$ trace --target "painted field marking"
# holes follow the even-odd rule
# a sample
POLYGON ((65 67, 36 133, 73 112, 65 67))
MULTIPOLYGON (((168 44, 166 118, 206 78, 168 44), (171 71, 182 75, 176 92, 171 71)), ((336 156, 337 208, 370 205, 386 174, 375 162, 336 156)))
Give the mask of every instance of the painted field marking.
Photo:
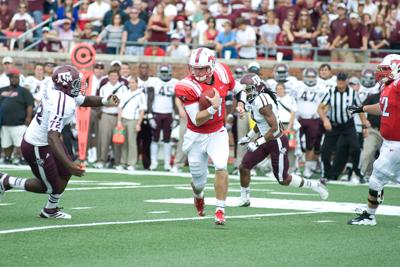
POLYGON ((92 209, 95 207, 74 207, 69 209, 76 210, 83 210, 92 209))
POLYGON ((150 214, 165 214, 170 212, 168 211, 150 211, 146 213, 150 214))
MULTIPOLYGON (((97 222, 82 224, 58 225, 53 225, 34 227, 20 228, 4 230, 0 230, 0 234, 6 234, 26 232, 40 231, 54 229, 69 228, 92 227, 97 226, 120 225, 138 224, 151 223, 166 222, 187 221, 204 220, 209 219, 213 219, 213 216, 206 216, 202 217, 197 217, 175 218, 154 219, 140 220, 126 221, 104 222, 97 222)), ((269 217, 284 216, 299 215, 314 214, 318 212, 288 212, 286 213, 270 213, 256 214, 244 215, 228 216, 224 216, 228 219, 245 219, 257 217, 269 217)))
MULTIPOLYGON (((266 198, 251 198, 251 208, 260 208, 292 210, 303 211, 325 212, 344 213, 355 213, 356 209, 363 205, 358 203, 337 202, 321 201, 299 200, 278 199, 266 198)), ((193 205, 193 198, 172 198, 168 199, 145 200, 146 202, 172 204, 188 204, 193 205)), ((400 206, 380 205, 377 214, 395 216, 400 216, 400 206)), ((226 201, 226 205, 232 207, 237 207, 237 203, 239 203, 239 197, 228 197, 226 201)), ((205 205, 215 205, 216 199, 211 197, 209 198, 205 198, 205 205)))
POLYGON ((14 203, 0 203, 0 206, 7 206, 14 205, 14 203))
POLYGON ((333 223, 336 221, 330 220, 320 220, 316 221, 312 221, 315 223, 333 223))

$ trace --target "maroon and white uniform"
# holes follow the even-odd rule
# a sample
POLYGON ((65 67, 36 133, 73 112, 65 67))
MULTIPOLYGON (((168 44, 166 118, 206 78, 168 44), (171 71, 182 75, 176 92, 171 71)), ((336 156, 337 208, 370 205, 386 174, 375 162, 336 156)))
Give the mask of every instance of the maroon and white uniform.
MULTIPOLYGON (((281 135, 280 137, 263 144, 256 150, 254 152, 248 151, 245 155, 242 161, 242 166, 250 170, 251 169, 270 155, 274 176, 281 183, 288 175, 289 164, 288 155, 289 148, 287 135, 281 135)), ((270 105, 274 114, 278 125, 281 125, 279 118, 278 106, 267 93, 260 93, 253 101, 246 106, 250 108, 253 120, 255 121, 261 135, 264 136, 271 128, 260 111, 263 107, 270 105)), ((273 135, 277 136, 282 129, 279 126, 278 132, 273 135)))
POLYGON ((314 86, 310 86, 304 83, 301 83, 298 89, 295 97, 297 104, 297 110, 296 115, 301 125, 300 131, 301 135, 305 133, 306 141, 306 150, 314 150, 318 152, 320 149, 321 141, 324 131, 323 124, 318 115, 317 110, 319 104, 322 98, 325 94, 327 92, 326 87, 322 86, 318 83, 314 86))
MULTIPOLYGON (((75 113, 76 107, 81 105, 84 101, 85 96, 79 95, 73 98, 61 91, 52 88, 48 88, 44 91, 42 100, 35 116, 26 131, 21 146, 21 150, 24 157, 30 166, 34 174, 44 182, 48 190, 54 189, 57 185, 56 184, 60 177, 68 179, 71 175, 66 167, 62 165, 60 161, 55 156, 48 143, 48 132, 51 131, 61 132, 64 126, 72 122, 75 118, 75 113)), ((67 156, 66 149, 64 148, 67 156)))

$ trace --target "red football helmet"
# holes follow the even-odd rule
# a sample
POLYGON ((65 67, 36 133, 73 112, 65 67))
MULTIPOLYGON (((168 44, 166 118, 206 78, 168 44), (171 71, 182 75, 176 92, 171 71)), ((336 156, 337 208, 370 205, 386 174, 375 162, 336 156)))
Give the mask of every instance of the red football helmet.
POLYGON ((390 54, 386 56, 385 57, 381 63, 377 65, 375 73, 375 80, 381 84, 387 84, 394 80, 399 78, 399 71, 400 55, 394 54, 390 54))
POLYGON ((64 65, 66 66, 61 66, 55 69, 52 76, 52 79, 54 83, 55 89, 63 92, 68 95, 72 97, 74 97, 78 96, 81 90, 81 84, 83 75, 74 67, 70 65, 64 65))

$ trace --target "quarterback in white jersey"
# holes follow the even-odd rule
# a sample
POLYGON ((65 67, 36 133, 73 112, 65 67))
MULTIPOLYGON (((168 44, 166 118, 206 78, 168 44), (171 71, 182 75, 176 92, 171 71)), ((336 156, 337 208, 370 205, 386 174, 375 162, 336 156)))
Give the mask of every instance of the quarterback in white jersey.
POLYGON ((289 68, 287 64, 283 64, 281 63, 276 65, 275 64, 273 72, 274 74, 274 78, 265 80, 268 87, 269 88, 274 92, 276 92, 276 87, 278 83, 280 83, 284 84, 286 90, 285 93, 291 96, 293 96, 296 92, 299 82, 297 78, 293 76, 289 76, 289 68))
POLYGON ((249 72, 241 79, 240 83, 245 86, 245 90, 247 97, 248 106, 251 109, 252 117, 256 123, 256 127, 245 136, 239 140, 239 144, 246 145, 248 150, 243 159, 240 168, 241 196, 239 206, 250 206, 250 192, 249 188, 250 180, 250 170, 270 154, 274 176, 281 185, 297 187, 302 187, 309 188, 318 193, 323 200, 328 199, 328 190, 319 182, 302 178, 294 174, 288 174, 289 163, 288 156, 289 145, 287 136, 283 134, 283 127, 278 116, 278 105, 275 93, 271 91, 258 75, 249 72))
POLYGON ((24 87, 28 89, 31 93, 35 100, 35 108, 37 108, 42 98, 44 93, 48 88, 52 88, 53 84, 53 83, 50 77, 45 77, 44 74, 44 67, 41 63, 36 63, 34 69, 34 74, 35 75, 26 77, 24 81, 24 87))
POLYGON ((306 68, 303 72, 303 81, 298 89, 296 96, 297 106, 298 107, 296 115, 301 125, 300 132, 301 135, 305 134, 306 146, 306 160, 304 172, 305 177, 310 177, 316 168, 320 152, 321 141, 324 131, 322 123, 317 112, 317 109, 320 101, 327 91, 327 88, 317 83, 317 71, 312 68, 306 68))
POLYGON ((103 105, 114 106, 118 105, 119 100, 115 95, 111 95, 107 98, 103 98, 95 96, 86 96, 80 95, 82 74, 73 66, 66 65, 55 69, 52 78, 54 84, 54 88, 47 88, 44 93, 39 109, 27 130, 21 145, 21 150, 24 157, 30 166, 32 171, 36 178, 27 179, 18 177, 14 177, 4 173, 0 173, 0 197, 7 190, 13 188, 22 189, 31 192, 49 194, 48 201, 40 213, 40 217, 45 218, 50 218, 71 219, 70 215, 61 211, 58 205, 59 200, 67 185, 69 180, 72 175, 80 176, 84 175, 85 171, 84 166, 73 162, 60 138, 61 132, 64 126, 71 122, 75 116, 75 111, 77 106, 92 107, 98 107, 103 105))
POLYGON ((173 115, 175 104, 175 86, 178 81, 177 79, 172 78, 172 67, 169 65, 160 65, 157 70, 158 76, 152 83, 152 91, 151 88, 148 95, 150 108, 149 115, 149 122, 153 130, 152 132, 151 155, 151 161, 150 170, 156 170, 158 166, 158 149, 161 130, 162 130, 163 134, 164 164, 164 170, 169 171, 171 168, 170 162, 171 158, 171 147, 170 140, 172 129, 173 115))

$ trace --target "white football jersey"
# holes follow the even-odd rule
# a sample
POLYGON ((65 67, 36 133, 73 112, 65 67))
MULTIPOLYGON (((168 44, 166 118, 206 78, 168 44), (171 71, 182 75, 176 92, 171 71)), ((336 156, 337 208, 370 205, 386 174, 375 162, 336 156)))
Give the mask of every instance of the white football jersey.
POLYGON ((336 87, 337 83, 337 77, 335 76, 330 77, 332 78, 326 79, 326 80, 319 77, 317 77, 317 85, 326 90, 327 91, 336 87))
POLYGON ((361 84, 359 93, 360 97, 360 100, 363 102, 366 98, 367 96, 372 94, 376 94, 380 92, 380 84, 378 83, 377 82, 374 86, 369 88, 362 85, 361 84), (365 99, 364 97, 365 94, 365 99))
POLYGON ((44 92, 42 100, 35 116, 25 132, 24 139, 29 143, 35 146, 44 146, 48 145, 48 131, 58 131, 60 134, 64 126, 72 122, 75 118, 75 113, 76 107, 81 105, 84 101, 85 98, 82 94, 74 98, 58 90, 51 88, 47 88, 44 92))
POLYGON ((319 118, 317 111, 318 106, 322 98, 327 91, 326 87, 320 86, 317 82, 317 85, 311 87, 307 85, 302 82, 299 87, 296 93, 295 97, 297 104, 298 110, 297 108, 296 116, 305 119, 312 119, 319 118))
POLYGON ((157 78, 153 81, 155 82, 151 85, 154 87, 154 100, 152 106, 152 110, 156 113, 160 113, 164 114, 173 113, 173 98, 175 94, 175 86, 178 81, 177 79, 173 78, 170 80, 166 82, 160 79, 161 78, 157 78))
MULTIPOLYGON (((289 76, 284 84, 285 88, 285 93, 291 95, 292 97, 294 93, 295 94, 296 91, 299 83, 300 83, 297 78, 293 76, 289 76)), ((275 79, 267 79, 266 82, 269 88, 274 92, 276 92, 276 87, 278 83, 275 79)))
POLYGON ((250 104, 249 106, 251 110, 252 119, 255 121, 260 131, 261 135, 265 135, 270 129, 271 128, 269 124, 267 122, 264 117, 265 116, 261 114, 259 110, 264 107, 270 104, 272 105, 272 111, 277 119, 277 123, 279 126, 280 122, 278 108, 277 106, 271 97, 266 93, 260 93, 250 104))
POLYGON ((43 94, 47 88, 52 88, 53 84, 53 83, 50 77, 46 77, 42 80, 40 80, 33 76, 28 76, 24 81, 24 87, 28 89, 30 89, 29 90, 36 101, 37 102, 41 100, 43 96, 43 94))

